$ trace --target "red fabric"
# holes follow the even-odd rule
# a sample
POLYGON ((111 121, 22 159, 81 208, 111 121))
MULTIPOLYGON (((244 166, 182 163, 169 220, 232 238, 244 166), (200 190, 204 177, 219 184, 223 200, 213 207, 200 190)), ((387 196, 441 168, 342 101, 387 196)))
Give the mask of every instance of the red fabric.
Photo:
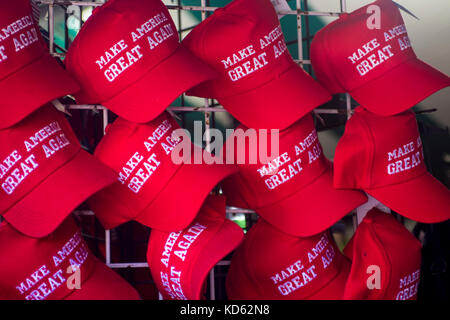
POLYGON ((102 164, 82 149, 77 139, 64 115, 51 106, 44 106, 16 125, 7 129, 0 130, 0 143, 2 147, 0 151, 0 211, 2 216, 17 229, 23 233, 33 237, 40 237, 48 235, 62 222, 67 215, 91 195, 114 182, 114 172, 102 164))
POLYGON ((267 141, 267 153, 262 147, 266 142, 260 131, 255 131, 255 141, 243 143, 240 137, 240 130, 248 131, 246 127, 240 126, 226 142, 222 150, 223 156, 233 154, 233 159, 240 169, 239 173, 232 176, 222 183, 223 190, 228 199, 230 205, 254 210, 266 220, 280 230, 295 236, 311 236, 327 229, 351 211, 366 201, 366 197, 363 193, 346 190, 337 190, 333 188, 332 165, 323 154, 311 113, 288 128, 279 132, 279 154, 271 154, 271 150, 276 150, 278 146, 271 144, 277 141, 275 136, 271 138, 269 131, 267 141), (241 163, 240 158, 245 159, 245 163, 241 163))
POLYGON ((361 105, 373 112, 382 115, 391 115, 407 110, 437 91, 450 85, 450 78, 417 58, 410 43, 399 8, 390 0, 378 0, 349 14, 345 14, 322 29, 316 34, 311 44, 311 60, 314 71, 321 84, 333 94, 347 92, 361 105), (379 28, 368 29, 370 25, 378 20, 370 7, 374 5, 379 7, 379 28))
POLYGON ((72 217, 68 217, 55 232, 43 238, 38 239, 25 236, 11 227, 8 223, 4 222, 0 225, 0 283, 0 300, 7 300, 108 300, 136 300, 141 299, 135 289, 117 274, 93 256, 83 239, 72 217), (70 284, 75 285, 77 272, 80 278, 80 289, 70 288, 70 284))
POLYGON ((226 283, 228 299, 245 300, 341 300, 350 268, 350 262, 338 249, 331 235, 328 231, 306 238, 294 237, 277 230, 261 218, 249 231, 246 235, 244 241, 234 253, 227 276, 226 283))
POLYGON ((165 5, 159 0, 112 0, 97 8, 81 29, 68 51, 65 62, 68 70, 81 83, 81 89, 75 96, 78 103, 100 103, 118 115, 133 122, 144 123, 154 119, 180 95, 190 87, 216 76, 214 71, 180 45, 176 27, 165 5))
POLYGON ((362 189, 393 210, 404 216, 419 222, 432 223, 444 221, 450 218, 450 191, 428 172, 424 161, 423 150, 415 115, 412 111, 407 111, 391 116, 380 116, 372 113, 361 107, 357 107, 351 119, 347 123, 343 137, 339 141, 335 152, 334 165, 334 187, 342 189, 362 189))
POLYGON ((174 130, 179 129, 178 123, 165 111, 153 121, 146 124, 138 124, 119 118, 109 127, 106 134, 97 147, 95 154, 97 158, 115 171, 119 181, 95 195, 89 200, 89 204, 105 228, 110 229, 130 220, 135 220, 147 226, 168 232, 180 230, 188 226, 195 217, 203 202, 212 189, 224 178, 237 171, 236 167, 231 165, 211 164, 194 164, 195 151, 202 154, 202 149, 194 147, 190 163, 176 164, 172 159, 172 151, 182 140, 189 148, 193 147, 190 140, 176 139, 174 135, 174 130), (188 186, 196 181, 203 181, 192 187, 188 186))
POLYGON ((409 231, 392 216, 373 208, 359 225, 353 237, 343 251, 352 261, 351 271, 345 288, 344 299, 355 300, 416 300, 420 276, 421 258, 421 244, 409 231), (381 283, 377 288, 375 279, 378 275, 381 283), (368 284, 375 286, 369 289, 368 284))
POLYGON ((74 92, 79 89, 78 85, 48 52, 47 47, 34 20, 29 0, 18 0, 10 3, 4 1, 0 2, 0 94, 1 98, 0 105, 0 129, 12 126, 46 103, 52 100, 74 92))
POLYGON ((188 95, 217 99, 234 117, 246 126, 254 128, 273 128, 284 129, 318 106, 330 100, 331 96, 300 67, 294 62, 287 49, 277 15, 270 0, 235 0, 223 8, 219 8, 210 16, 191 31, 182 43, 196 55, 213 67, 219 74, 218 78, 203 83, 187 91, 188 95), (283 106, 283 111, 278 110, 278 106, 283 106))
POLYGON ((209 196, 205 202, 198 215, 191 225, 180 231, 170 233, 152 230, 149 242, 147 258, 153 278, 160 292, 166 300, 198 300, 203 298, 205 288, 204 284, 208 274, 215 264, 238 246, 242 240, 244 235, 242 229, 235 223, 225 218, 225 198, 218 196, 209 196))

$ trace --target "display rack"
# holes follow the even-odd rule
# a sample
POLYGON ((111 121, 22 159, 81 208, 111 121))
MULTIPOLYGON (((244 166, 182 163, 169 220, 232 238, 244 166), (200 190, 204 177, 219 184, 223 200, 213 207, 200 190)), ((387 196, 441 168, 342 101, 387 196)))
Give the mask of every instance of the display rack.
MULTIPOLYGON (((346 0, 337 0, 340 8, 340 12, 322 12, 309 10, 308 2, 314 2, 310 0, 293 0, 288 2, 293 4, 295 2, 295 10, 284 11, 280 11, 279 14, 286 15, 295 15, 297 19, 297 36, 298 56, 292 58, 301 66, 310 65, 310 60, 304 59, 303 54, 304 46, 309 45, 312 37, 308 34, 304 40, 303 31, 304 17, 311 16, 336 17, 347 11, 346 0)), ((48 38, 50 54, 56 57, 63 58, 65 54, 65 48, 57 47, 55 43, 55 7, 73 5, 83 7, 89 6, 94 7, 101 6, 105 1, 77 1, 55 0, 31 0, 37 5, 48 6, 48 38)), ((211 117, 214 112, 228 112, 213 100, 203 99, 203 105, 195 106, 172 106, 167 109, 176 112, 198 112, 203 113, 206 133, 211 126, 211 117)), ((147 262, 131 262, 127 261, 117 262, 112 262, 111 257, 111 230, 106 230, 104 239, 105 243, 105 262, 109 267, 118 269, 133 268, 148 268, 147 262)), ((178 4, 166 4, 168 10, 177 10, 179 14, 183 11, 194 11, 201 12, 201 22, 218 7, 209 6, 209 0, 200 0, 200 6, 191 6, 181 5, 181 0, 175 0, 178 4)), ((341 106, 322 108, 318 108, 313 111, 317 114, 345 114, 347 120, 352 116, 352 104, 350 96, 347 94, 340 95, 341 106)), ((108 110, 104 107, 100 105, 82 105, 68 104, 63 106, 68 110, 96 110, 101 112, 103 121, 103 134, 110 120, 108 110)), ((227 266, 231 262, 227 260, 222 260, 211 271, 209 277, 209 298, 214 301, 216 297, 215 276, 215 268, 221 266, 227 266)), ((227 214, 239 213, 250 215, 254 214, 253 210, 247 210, 231 207, 227 207, 227 214)), ((211 137, 207 135, 205 138, 205 150, 210 150, 211 137)), ((93 212, 88 210, 79 210, 74 213, 80 215, 93 215, 93 212)), ((353 227, 356 228, 356 217, 354 213, 351 213, 353 217, 353 227)), ((180 18, 178 22, 181 30, 182 22, 180 18)), ((168 0, 162 1, 167 3, 168 0)), ((180 37, 181 33, 179 29, 180 37)))

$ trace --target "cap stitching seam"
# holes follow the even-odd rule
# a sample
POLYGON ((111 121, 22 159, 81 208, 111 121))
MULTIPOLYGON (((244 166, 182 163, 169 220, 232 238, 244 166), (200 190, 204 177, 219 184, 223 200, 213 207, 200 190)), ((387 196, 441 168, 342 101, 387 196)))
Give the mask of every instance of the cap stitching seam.
POLYGON ((373 159, 376 153, 375 150, 375 146, 376 148, 374 141, 375 141, 373 133, 370 126, 368 124, 366 120, 361 115, 361 120, 360 122, 365 126, 367 130, 362 131, 366 132, 369 137, 370 141, 371 147, 369 151, 370 152, 369 159, 369 163, 368 167, 370 168, 369 173, 369 178, 368 185, 370 186, 372 183, 372 175, 374 164, 374 163, 373 159))
MULTIPOLYGON (((380 252, 386 261, 389 266, 388 270, 386 272, 387 279, 384 281, 386 285, 386 286, 390 283, 391 277, 391 272, 392 265, 390 260, 386 253, 383 249, 384 249, 384 247, 377 235, 371 227, 367 227, 373 239, 381 249, 380 252)), ((383 291, 381 297, 383 300, 385 296, 387 292, 387 288, 388 287, 384 288, 384 293, 383 291)), ((383 282, 383 280, 380 281, 383 282)))
MULTIPOLYGON (((86 33, 86 28, 93 24, 92 21, 96 20, 90 18, 96 15, 98 16, 99 11, 101 10, 105 11, 105 7, 106 8, 111 4, 107 2, 108 3, 105 3, 101 6, 96 9, 98 10, 95 14, 93 13, 86 22, 84 22, 82 27, 75 38, 71 45, 71 47, 75 45, 79 48, 81 48, 81 44, 79 44, 83 39, 82 35, 80 36, 81 33, 86 33)), ((75 52, 77 60, 78 60, 76 64, 77 64, 78 68, 80 68, 82 74, 88 78, 90 78, 87 74, 84 69, 84 63, 81 63, 82 59, 80 49, 78 51, 75 47, 75 52)), ((96 96, 100 96, 99 92, 96 89, 96 85, 92 85, 91 88, 94 92, 96 96)), ((89 98, 92 94, 88 94, 89 98)))
MULTIPOLYGON (((327 66, 331 71, 331 75, 334 81, 338 84, 340 88, 338 89, 343 89, 345 92, 345 85, 344 87, 336 74, 336 70, 338 70, 339 69, 335 67, 333 62, 332 59, 325 59, 327 66)), ((330 52, 329 45, 328 33, 326 31, 324 34, 325 45, 326 47, 326 52, 328 53, 330 52)), ((337 20, 333 22, 340 21, 338 20, 337 20)), ((333 24, 333 23, 334 22, 330 23, 333 24)))
MULTIPOLYGON (((90 78, 87 74, 84 69, 85 63, 82 63, 83 60, 81 56, 81 50, 82 49, 78 49, 76 47, 72 50, 75 50, 76 60, 76 64, 80 70, 83 77, 84 78, 90 78)), ((71 46, 78 45, 78 48, 82 46, 79 44, 83 38, 79 36, 80 32, 78 34, 71 46), (74 41, 78 39, 78 44, 74 41)), ((90 88, 94 91, 94 95, 99 96, 99 92, 96 90, 97 86, 95 85, 91 85, 90 88)), ((82 81, 78 80, 78 76, 77 79, 80 83, 80 90, 78 91, 84 91, 81 87, 81 83, 85 81, 82 81)), ((93 96, 89 93, 88 94, 88 98, 89 97, 93 96)), ((86 25, 86 21, 85 24, 83 25, 86 25)))

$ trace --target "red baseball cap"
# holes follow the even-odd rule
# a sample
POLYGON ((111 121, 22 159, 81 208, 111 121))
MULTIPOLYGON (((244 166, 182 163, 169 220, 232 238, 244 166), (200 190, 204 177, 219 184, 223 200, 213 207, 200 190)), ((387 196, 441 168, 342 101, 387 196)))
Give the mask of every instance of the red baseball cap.
POLYGON ((40 239, 27 237, 13 228, 6 222, 0 223, 0 300, 135 300, 140 300, 139 294, 133 287, 117 274, 96 258, 90 251, 72 217, 68 217, 52 234, 40 239), (79 289, 75 288, 77 273, 79 278, 79 289))
POLYGON ((375 209, 371 209, 358 227, 354 235, 344 250, 344 254, 352 260, 352 265, 344 293, 344 299, 353 300, 416 300, 420 276, 421 260, 421 243, 400 223, 391 215, 375 209), (376 282, 368 277, 379 277, 379 287, 376 282), (374 286, 369 289, 369 285, 374 286))
POLYGON ((217 99, 235 118, 248 127, 257 128, 273 128, 284 129, 313 109, 331 99, 330 95, 292 59, 287 48, 276 12, 270 0, 234 0, 223 8, 216 9, 213 14, 193 29, 182 42, 188 48, 196 55, 209 64, 219 73, 219 77, 201 84, 188 91, 188 95, 217 99), (277 107, 282 105, 282 111, 277 107))
POLYGON ((115 182, 115 175, 113 171, 105 166, 81 148, 80 144, 65 116, 51 105, 47 105, 36 111, 22 121, 12 127, 0 130, 0 143, 2 147, 0 151, 0 213, 10 224, 21 232, 32 237, 43 237, 54 231, 59 224, 80 204, 97 191, 115 182))
POLYGON ((279 149, 278 153, 272 154, 265 159, 265 150, 261 149, 266 142, 269 146, 269 137, 266 141, 260 130, 254 130, 240 126, 226 142, 222 151, 224 155, 233 152, 235 162, 240 169, 239 173, 231 176, 222 183, 222 187, 230 205, 243 208, 253 209, 262 217, 281 231, 296 236, 311 236, 327 229, 358 206, 367 201, 367 197, 362 192, 350 190, 336 190, 333 186, 333 174, 332 165, 324 156, 316 131, 312 115, 310 113, 288 128, 279 132, 279 146, 272 145, 277 136, 271 138, 271 148, 279 149), (247 144, 242 138, 242 130, 247 133, 254 132, 253 138, 247 144))
POLYGON ((95 10, 83 26, 68 51, 65 62, 68 70, 81 83, 81 89, 75 96, 78 103, 100 103, 122 117, 133 122, 144 123, 154 119, 179 96, 190 87, 217 76, 213 70, 193 55, 180 44, 176 27, 165 5, 159 0, 111 0, 95 10))
POLYGON ((321 84, 333 94, 347 92, 359 103, 371 111, 381 115, 391 115, 407 110, 437 91, 450 85, 450 78, 417 58, 412 47, 399 9, 392 0, 379 0, 348 14, 342 14, 339 19, 331 23, 317 32, 311 44, 311 62, 316 75, 321 84), (374 5, 379 7, 379 26, 370 26, 374 13, 370 8, 374 5))
POLYGON ((209 165, 184 162, 178 164, 172 160, 172 152, 180 142, 187 143, 194 149, 191 154, 193 160, 196 151, 202 154, 203 150, 181 137, 177 137, 174 131, 181 128, 168 112, 164 112, 154 120, 145 124, 138 124, 119 118, 107 128, 106 134, 100 142, 95 151, 95 156, 102 162, 114 170, 118 181, 112 185, 93 196, 89 201, 90 206, 106 229, 111 229, 130 220, 135 220, 149 227, 168 232, 177 231, 185 228, 193 221, 199 209, 209 193, 221 180, 237 171, 236 167, 232 165, 213 164, 209 165))
POLYGON ((391 116, 380 116, 372 113, 361 107, 357 107, 351 119, 347 122, 344 134, 339 141, 335 151, 334 166, 334 187, 341 189, 362 189, 386 206, 400 214, 413 220, 425 223, 432 223, 444 221, 450 218, 450 190, 428 173, 424 160, 422 144, 414 112, 410 110, 391 116))
POLYGON ((46 103, 57 98, 79 90, 78 85, 49 53, 46 45, 34 20, 29 0, 16 0, 12 2, 1 1, 0 8, 0 129, 12 126, 46 103))
POLYGON ((233 254, 226 281, 226 290, 229 299, 238 300, 341 300, 350 268, 350 262, 338 249, 331 234, 327 231, 308 238, 294 237, 277 230, 264 220, 260 218, 246 235, 244 241, 233 254))
POLYGON ((203 299, 207 275, 214 266, 218 262, 238 246, 241 242, 244 236, 243 230, 235 223, 226 219, 226 207, 225 196, 209 196, 202 207, 198 215, 189 227, 179 231, 170 233, 153 230, 151 232, 147 254, 147 258, 153 279, 159 291, 165 300, 198 300, 203 299))

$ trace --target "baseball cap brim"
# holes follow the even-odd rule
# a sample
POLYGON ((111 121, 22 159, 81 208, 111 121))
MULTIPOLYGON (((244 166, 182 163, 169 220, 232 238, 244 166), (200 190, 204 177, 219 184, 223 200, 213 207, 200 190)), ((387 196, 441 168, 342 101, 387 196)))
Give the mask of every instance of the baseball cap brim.
POLYGON ((1 95, 0 104, 0 128, 7 128, 17 123, 46 103, 63 96, 74 93, 79 90, 79 86, 59 64, 58 64, 53 57, 46 53, 40 58, 29 64, 13 74, 1 80, 0 81, 0 91, 1 95))
POLYGON ((222 259, 228 254, 238 247, 244 237, 243 230, 235 223, 229 220, 225 219, 223 224, 218 232, 210 240, 198 258, 191 275, 192 282, 191 291, 192 289, 191 295, 193 299, 200 300, 202 297, 205 281, 212 268, 222 259))
POLYGON ((255 210, 258 214, 275 227, 281 231, 294 236, 301 237, 306 237, 314 235, 329 228, 344 216, 359 206, 367 201, 367 197, 361 192, 352 190, 338 190, 333 187, 333 172, 331 167, 313 182, 296 193, 276 203, 255 210))
POLYGON ((292 67, 275 79, 257 88, 244 93, 224 98, 218 98, 219 103, 239 121, 248 127, 256 129, 262 128, 267 129, 285 129, 318 106, 323 104, 331 99, 331 95, 324 89, 298 65, 293 63, 292 67))
POLYGON ((177 172, 161 191, 158 195, 135 219, 137 221, 152 228, 167 232, 184 229, 193 221, 208 195, 217 184, 226 177, 237 172, 237 168, 233 166, 214 164, 209 165, 203 164, 183 164, 177 172))
POLYGON ((450 190, 427 172, 416 178, 400 184, 391 185, 386 187, 364 190, 370 195, 399 214, 418 222, 427 223, 435 223, 444 221, 450 219, 450 190))
POLYGON ((356 89, 350 91, 350 95, 360 104, 373 113, 381 115, 393 115, 404 111, 414 106, 432 94, 450 85, 450 78, 444 74, 418 59, 414 58, 404 62, 381 76, 356 89))
POLYGON ((141 298, 136 290, 125 280, 119 275, 104 264, 94 257, 95 261, 95 269, 88 279, 82 284, 80 289, 73 289, 72 293, 63 300, 140 300, 141 298))
POLYGON ((35 188, 6 212, 3 216, 11 225, 19 231, 28 236, 38 238, 46 236, 55 230, 66 217, 80 204, 93 194, 116 181, 115 175, 113 171, 105 166, 84 150, 81 149, 71 160, 51 174, 35 188))
POLYGON ((120 116, 130 121, 140 123, 145 123, 152 120, 162 113, 172 102, 188 89, 205 81, 213 79, 217 76, 216 72, 196 57, 188 50, 180 44, 173 54, 155 67, 151 69, 139 80, 115 96, 101 103, 106 107, 120 116))

